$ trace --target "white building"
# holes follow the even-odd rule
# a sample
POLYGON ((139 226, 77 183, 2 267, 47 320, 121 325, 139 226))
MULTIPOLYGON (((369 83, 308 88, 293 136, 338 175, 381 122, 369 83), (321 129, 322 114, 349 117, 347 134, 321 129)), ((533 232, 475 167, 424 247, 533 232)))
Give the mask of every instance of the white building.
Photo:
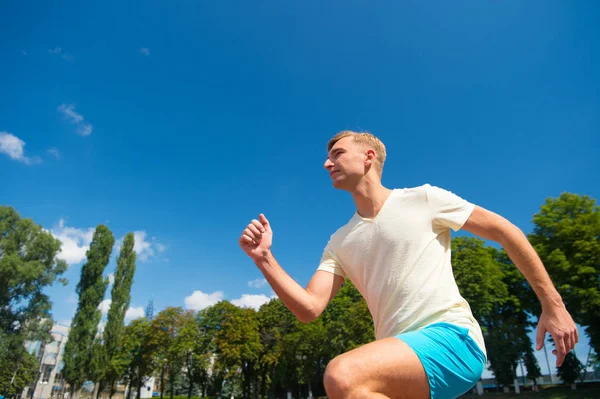
POLYGON ((38 377, 30 387, 25 388, 21 397, 23 398, 40 399, 63 398, 66 391, 65 384, 62 374, 62 370, 64 366, 62 359, 70 328, 66 326, 58 324, 54 324, 51 331, 52 341, 48 343, 43 343, 39 341, 26 341, 25 345, 28 352, 38 357, 39 367, 38 377))

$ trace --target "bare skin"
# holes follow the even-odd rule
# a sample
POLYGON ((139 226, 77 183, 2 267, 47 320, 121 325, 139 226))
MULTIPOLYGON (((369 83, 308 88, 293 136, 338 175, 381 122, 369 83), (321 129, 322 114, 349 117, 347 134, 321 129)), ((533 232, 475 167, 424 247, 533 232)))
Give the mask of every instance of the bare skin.
MULTIPOLYGON (((331 361, 326 370, 324 383, 329 398, 429 398, 429 387, 426 374, 416 354, 402 341, 395 338, 385 338, 340 355, 331 361)), ((557 366, 563 363, 565 355, 573 349, 578 340, 577 329, 537 255, 522 232, 504 218, 477 206, 463 229, 484 238, 494 240, 503 246, 511 259, 529 282, 542 303, 542 314, 538 325, 537 350, 541 349, 546 332, 550 333, 556 343, 557 366)), ((280 299, 301 322, 310 322, 319 316, 338 291, 344 280, 339 276, 322 271, 316 271, 306 288, 302 287, 281 268, 271 251, 273 232, 266 217, 261 213, 258 218, 251 221, 239 237, 239 245, 258 267, 280 299)), ((361 216, 369 218, 375 217, 392 191, 381 184, 381 178, 376 169, 376 152, 371 148, 366 148, 356 143, 351 136, 340 139, 331 149, 323 166, 329 171, 334 187, 348 192, 352 195, 357 211, 361 216)))

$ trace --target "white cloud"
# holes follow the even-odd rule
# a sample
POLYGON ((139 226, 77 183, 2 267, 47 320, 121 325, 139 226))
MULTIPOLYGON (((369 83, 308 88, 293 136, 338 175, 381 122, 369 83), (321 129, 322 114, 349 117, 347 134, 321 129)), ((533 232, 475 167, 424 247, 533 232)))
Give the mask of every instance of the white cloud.
POLYGON ((61 159, 62 156, 59 150, 55 148, 51 148, 47 150, 48 153, 56 159, 61 159))
POLYGON ((210 294, 204 293, 200 290, 196 290, 189 296, 187 296, 184 300, 187 309, 193 310, 197 311, 211 306, 224 299, 224 295, 222 291, 218 291, 210 294))
POLYGON ((244 294, 238 299, 232 300, 231 303, 239 307, 248 307, 253 308, 257 310, 265 303, 269 302, 272 299, 263 294, 256 295, 248 294, 244 294))
POLYGON ((260 288, 266 285, 267 284, 267 280, 264 278, 259 278, 248 282, 248 285, 251 287, 256 288, 260 288))
POLYGON ((139 50, 143 55, 148 56, 150 55, 150 50, 147 48, 140 48, 139 50))
POLYGON ((159 253, 160 252, 164 252, 166 249, 165 245, 161 244, 162 243, 158 243, 157 242, 156 247, 159 253))
POLYGON ((36 164, 42 161, 39 157, 33 157, 33 158, 25 156, 24 148, 26 144, 25 142, 17 137, 6 131, 0 131, 0 153, 3 153, 9 156, 11 159, 22 162, 28 165, 36 164))
POLYGON ((126 312, 125 316, 125 320, 128 321, 142 317, 145 317, 145 311, 143 307, 130 307, 126 312))
POLYGON ((100 309, 100 310, 103 316, 107 315, 111 305, 112 301, 111 299, 104 299, 97 308, 100 309))
POLYGON ((145 261, 152 257, 155 253, 150 242, 146 241, 146 237, 147 233, 144 231, 134 231, 134 251, 136 252, 137 256, 140 260, 145 261))
POLYGON ((61 218, 57 227, 50 230, 50 232, 53 236, 61 241, 61 250, 57 257, 66 261, 70 265, 79 263, 86 259, 86 253, 92 240, 95 229, 91 227, 87 229, 81 229, 70 227, 66 227, 62 218, 61 218))
POLYGON ((93 129, 92 125, 88 123, 84 123, 84 118, 82 115, 75 111, 75 108, 73 104, 61 104, 57 110, 65 116, 71 124, 77 125, 76 133, 82 136, 87 136, 91 134, 93 129))
POLYGON ((63 52, 62 48, 58 47, 51 49, 48 50, 48 53, 53 56, 59 56, 63 59, 70 62, 74 60, 74 56, 71 54, 67 52, 63 52))
POLYGON ((110 273, 108 276, 109 281, 109 285, 113 285, 114 283, 114 273, 110 273))

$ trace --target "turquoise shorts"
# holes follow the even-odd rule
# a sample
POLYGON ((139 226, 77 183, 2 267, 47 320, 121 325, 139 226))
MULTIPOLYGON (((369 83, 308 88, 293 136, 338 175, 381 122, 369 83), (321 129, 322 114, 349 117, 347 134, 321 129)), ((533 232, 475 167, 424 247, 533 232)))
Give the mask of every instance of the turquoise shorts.
POLYGON ((408 344, 418 356, 425 370, 430 388, 430 398, 435 399, 451 399, 456 398, 472 389, 479 380, 484 370, 486 359, 484 354, 475 341, 470 337, 466 328, 447 323, 435 323, 419 330, 403 333, 395 336, 408 344))

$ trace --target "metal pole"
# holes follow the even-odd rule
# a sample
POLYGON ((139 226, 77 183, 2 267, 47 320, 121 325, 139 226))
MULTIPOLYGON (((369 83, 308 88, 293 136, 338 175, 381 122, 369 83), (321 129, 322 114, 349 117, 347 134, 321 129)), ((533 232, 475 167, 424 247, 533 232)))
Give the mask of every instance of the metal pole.
POLYGON ((550 368, 550 365, 547 352, 546 343, 544 340, 544 346, 543 344, 545 356, 549 373, 550 375, 551 383, 554 384, 554 380, 552 372, 550 368))

